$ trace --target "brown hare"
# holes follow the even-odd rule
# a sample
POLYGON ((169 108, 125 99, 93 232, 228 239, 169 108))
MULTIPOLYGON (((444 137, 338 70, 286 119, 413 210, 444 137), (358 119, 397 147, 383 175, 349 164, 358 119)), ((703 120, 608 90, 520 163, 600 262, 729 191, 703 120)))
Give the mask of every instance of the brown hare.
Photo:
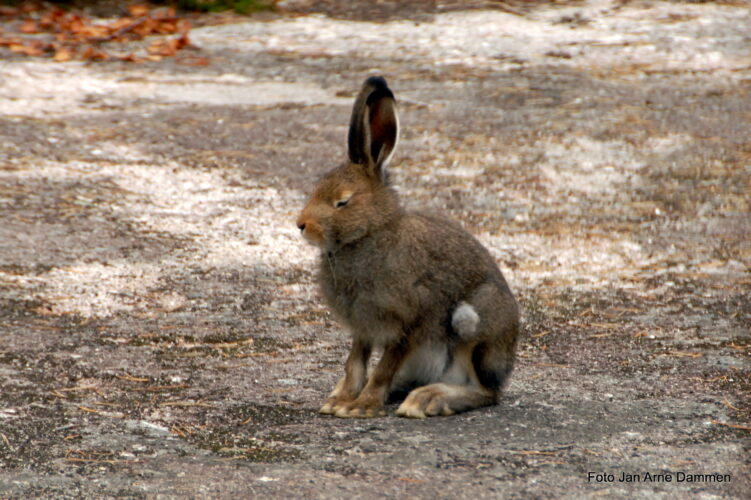
POLYGON ((390 186, 386 169, 398 142, 399 123, 394 95, 382 77, 368 77, 354 104, 348 136, 349 161, 325 174, 296 222, 306 240, 320 248, 319 281, 323 296, 337 317, 351 332, 352 347, 345 365, 345 372, 319 412, 344 417, 371 417, 384 415, 386 398, 407 394, 396 415, 418 418, 454 413, 494 404, 514 365, 519 323, 518 306, 503 276, 490 254, 476 239, 456 223, 431 214, 405 212, 396 193, 390 186), (368 376, 368 361, 374 348, 383 348, 383 356, 368 376))

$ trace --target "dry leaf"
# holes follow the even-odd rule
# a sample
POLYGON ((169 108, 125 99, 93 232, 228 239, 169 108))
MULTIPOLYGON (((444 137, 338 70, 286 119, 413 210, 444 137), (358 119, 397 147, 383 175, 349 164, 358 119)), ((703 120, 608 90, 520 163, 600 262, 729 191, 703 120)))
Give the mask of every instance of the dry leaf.
POLYGON ((101 38, 105 37, 109 35, 111 30, 107 26, 84 25, 75 33, 79 38, 86 39, 101 38))
POLYGON ((150 54, 168 57, 175 56, 178 50, 182 49, 190 43, 186 35, 181 37, 164 40, 156 40, 146 49, 150 54))
POLYGON ((157 25, 158 25, 158 21, 151 18, 145 18, 141 21, 134 22, 134 27, 132 30, 132 32, 137 34, 142 37, 144 37, 154 32, 157 25))
POLYGON ((132 53, 127 53, 129 54, 121 54, 113 56, 120 60, 126 62, 140 62, 141 58, 132 53))
POLYGON ((185 35, 189 32, 191 28, 191 24, 190 21, 184 19, 180 19, 177 23, 177 30, 180 34, 185 35))
POLYGON ((21 10, 26 13, 29 13, 37 11, 42 9, 42 5, 40 3, 30 2, 23 2, 21 6, 21 10))
POLYGON ((179 50, 184 48, 190 45, 191 44, 190 40, 187 35, 188 34, 183 33, 180 37, 176 39, 176 50, 179 50))
POLYGON ((147 52, 151 55, 158 55, 160 56, 165 55, 169 56, 170 55, 174 55, 174 52, 170 54, 170 50, 165 41, 161 40, 154 40, 147 48, 147 52))
POLYGON ((142 17, 148 15, 149 11, 149 7, 145 5, 139 4, 136 4, 128 6, 128 11, 132 16, 137 17, 142 17))
POLYGON ((30 19, 26 19, 22 24, 19 29, 20 33, 30 34, 39 33, 40 29, 35 20, 30 19))
POLYGON ((210 64, 210 60, 205 57, 193 57, 186 59, 182 60, 181 63, 188 66, 207 66, 210 64))
POLYGON ((27 45, 23 44, 12 44, 8 47, 11 51, 29 56, 41 56, 44 52, 42 47, 38 44, 31 44, 27 45))
MULTIPOLYGON (((100 44, 108 42, 141 39, 147 36, 157 34, 180 34, 177 38, 153 41, 147 50, 150 55, 149 60, 157 61, 164 57, 172 57, 180 50, 190 45, 190 41, 187 35, 191 26, 187 20, 176 17, 176 10, 170 6, 151 10, 147 4, 135 4, 128 7, 129 16, 117 19, 107 24, 95 24, 84 15, 39 3, 23 3, 21 8, 0 7, 0 15, 20 15, 26 17, 18 29, 23 34, 46 34, 46 38, 41 40, 36 38, 32 41, 22 38, 0 38, 0 46, 7 46, 14 52, 31 56, 42 56, 51 52, 55 61, 62 62, 78 57, 84 60, 93 61, 105 60, 113 57, 125 61, 134 62, 143 60, 134 54, 117 55, 113 56, 97 46, 89 46, 89 44, 100 44)), ((195 65, 208 65, 208 60, 196 59, 195 65)))
POLYGON ((160 20, 172 18, 176 17, 176 11, 174 7, 165 7, 163 8, 157 8, 152 11, 152 17, 160 20))
POLYGON ((160 34, 172 34, 177 32, 177 26, 178 24, 176 19, 170 19, 168 20, 163 20, 159 21, 155 28, 156 32, 160 34))
POLYGON ((20 38, 12 37, 14 38, 8 38, 0 37, 0 46, 7 46, 23 44, 20 38))
POLYGON ((65 62, 71 60, 73 57, 73 53, 68 48, 64 47, 57 47, 53 59, 57 62, 65 62))
POLYGON ((133 20, 127 17, 117 19, 111 24, 107 27, 114 32, 121 29, 126 27, 132 24, 133 20))
POLYGON ((0 5, 0 16, 14 16, 20 13, 20 10, 17 8, 6 6, 4 6, 0 5))
POLYGON ((105 52, 99 49, 90 46, 85 50, 81 56, 82 60, 93 61, 100 61, 109 59, 110 56, 105 52))

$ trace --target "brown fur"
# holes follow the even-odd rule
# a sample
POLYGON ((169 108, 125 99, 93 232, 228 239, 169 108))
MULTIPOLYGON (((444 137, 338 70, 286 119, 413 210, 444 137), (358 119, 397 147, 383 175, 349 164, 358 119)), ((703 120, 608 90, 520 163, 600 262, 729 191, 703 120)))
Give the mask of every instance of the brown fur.
POLYGON ((397 411, 397 415, 420 418, 435 415, 447 415, 494 403, 513 366, 519 323, 517 305, 501 273, 488 251, 456 223, 427 213, 405 213, 394 190, 389 186, 385 169, 398 139, 398 120, 394 97, 381 77, 367 79, 353 109, 349 136, 350 162, 332 170, 320 182, 297 220, 305 238, 321 249, 319 280, 323 296, 338 318, 351 330, 353 341, 343 376, 320 411, 342 417, 370 417, 384 414, 383 405, 389 393, 413 389, 397 411), (469 305, 479 317, 473 332, 462 332, 461 336, 452 329, 452 316, 460 303, 469 305), (383 356, 368 378, 367 361, 375 347, 383 348, 383 356))

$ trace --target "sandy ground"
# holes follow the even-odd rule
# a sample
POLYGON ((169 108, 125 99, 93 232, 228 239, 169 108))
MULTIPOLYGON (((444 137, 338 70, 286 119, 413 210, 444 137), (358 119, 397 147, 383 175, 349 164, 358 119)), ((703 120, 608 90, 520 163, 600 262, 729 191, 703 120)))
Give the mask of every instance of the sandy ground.
POLYGON ((51 62, 4 55, 0 67, 0 498, 236 498, 240 497, 595 498, 743 498, 751 488, 751 362, 751 8, 742 2, 713 3, 592 1, 519 10, 424 10, 391 9, 374 22, 348 8, 321 14, 283 14, 194 30, 190 36, 211 65, 193 66, 178 58, 150 64, 51 62), (319 417, 316 411, 341 371, 349 340, 318 299, 313 279, 316 254, 301 239, 293 222, 317 176, 344 159, 349 108, 363 78, 375 72, 386 75, 400 102, 403 135, 392 173, 407 206, 438 209, 459 220, 491 249, 524 310, 524 334, 517 367, 500 405, 452 417, 415 421, 390 416, 367 421, 319 417))

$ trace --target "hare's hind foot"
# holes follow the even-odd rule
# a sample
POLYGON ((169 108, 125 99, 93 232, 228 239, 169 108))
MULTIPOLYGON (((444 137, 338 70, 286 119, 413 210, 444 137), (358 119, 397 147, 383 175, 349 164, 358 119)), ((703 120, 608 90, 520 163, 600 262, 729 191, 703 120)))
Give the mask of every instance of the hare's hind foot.
POLYGON ((399 416, 414 418, 423 418, 441 415, 446 416, 475 408, 492 405, 495 401, 494 393, 486 388, 443 383, 434 383, 413 390, 395 412, 399 416))

